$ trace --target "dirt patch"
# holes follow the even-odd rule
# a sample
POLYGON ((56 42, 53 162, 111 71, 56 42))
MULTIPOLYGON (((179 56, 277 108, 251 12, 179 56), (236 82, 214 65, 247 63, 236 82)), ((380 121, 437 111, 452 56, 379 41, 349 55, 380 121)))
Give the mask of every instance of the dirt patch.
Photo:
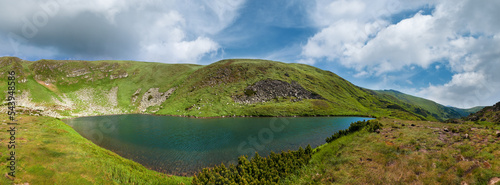
POLYGON ((48 89, 54 92, 58 92, 58 91, 57 87, 53 84, 48 82, 45 82, 40 80, 36 80, 37 82, 38 83, 42 85, 48 89))
POLYGON ((236 61, 233 60, 230 60, 223 65, 224 67, 228 66, 236 61))

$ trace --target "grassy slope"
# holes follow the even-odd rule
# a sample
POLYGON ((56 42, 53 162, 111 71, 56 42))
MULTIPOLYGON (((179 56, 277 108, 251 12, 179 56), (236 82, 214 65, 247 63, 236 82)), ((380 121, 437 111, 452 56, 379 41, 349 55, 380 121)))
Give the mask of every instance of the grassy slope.
POLYGON ((470 123, 466 124, 448 124, 436 122, 418 121, 407 121, 388 119, 381 119, 384 126, 380 134, 370 133, 364 131, 343 137, 331 143, 320 146, 319 152, 315 153, 309 163, 296 174, 285 180, 285 184, 422 184, 459 184, 463 182, 470 184, 487 184, 492 177, 500 177, 500 147, 498 143, 500 138, 495 136, 495 131, 500 129, 500 125, 479 125, 470 123), (469 135, 471 139, 464 139, 465 134, 469 135), (443 131, 446 127, 450 132, 443 131))
POLYGON ((420 115, 412 112, 419 107, 406 103, 388 95, 379 94, 374 91, 358 87, 345 80, 333 73, 303 64, 289 64, 278 62, 262 60, 240 60, 225 60, 217 62, 199 69, 187 78, 185 83, 177 90, 173 96, 164 103, 164 109, 160 110, 157 114, 169 114, 207 117, 208 116, 255 115, 264 116, 284 116, 296 115, 300 116, 321 115, 346 115, 383 116, 410 119, 438 119, 428 115, 420 115), (234 103, 230 97, 243 94, 244 88, 266 78, 289 82, 296 81, 306 89, 322 96, 327 100, 305 100, 293 103, 286 99, 281 98, 269 102, 247 105, 234 103))
MULTIPOLYGON (((68 111, 59 109, 55 107, 56 112, 66 115, 70 113, 77 113, 88 109, 89 103, 78 99, 76 92, 85 89, 93 89, 90 102, 93 104, 106 107, 108 102, 105 98, 110 90, 114 87, 118 87, 117 100, 118 104, 118 108, 125 112, 133 112, 137 110, 138 103, 131 103, 131 96, 139 89, 141 89, 139 99, 150 88, 158 88, 161 93, 173 87, 180 85, 189 74, 203 66, 188 64, 166 64, 146 62, 124 61, 65 61, 43 60, 33 62, 25 61, 12 57, 2 57, 0 60, 0 75, 7 77, 6 72, 13 69, 16 71, 17 79, 27 78, 27 83, 17 83, 17 89, 30 91, 32 103, 55 106, 54 98, 62 102, 64 93, 74 103, 75 111, 68 111), (85 70, 90 73, 75 77, 67 77, 72 71, 85 70), (124 74, 127 73, 129 77, 110 80, 110 75, 124 74), (50 83, 50 87, 45 86, 37 81, 50 83)), ((0 88, 6 89, 5 78, 0 78, 0 88)), ((0 96, 5 96, 6 91, 0 91, 0 96)))
POLYGON ((490 106, 484 107, 484 108, 474 113, 469 115, 468 117, 464 117, 462 120, 468 121, 466 120, 472 120, 477 123, 491 122, 493 123, 500 124, 500 102, 499 102, 492 106, 490 106))
MULTIPOLYGON (((200 116, 255 115, 273 116, 284 115, 367 115, 417 120, 435 120, 440 117, 431 117, 434 110, 404 101, 391 95, 357 87, 332 73, 302 64, 288 64, 277 62, 254 60, 221 61, 207 66, 192 65, 147 63, 127 61, 89 61, 85 62, 59 61, 40 61, 34 62, 24 61, 14 58, 1 58, 1 75, 6 76, 5 71, 15 69, 21 79, 26 77, 29 81, 18 85, 18 89, 27 89, 33 92, 32 101, 38 103, 51 104, 53 98, 62 99, 63 92, 74 99, 71 93, 86 88, 95 88, 104 92, 118 85, 118 101, 120 109, 132 111, 136 110, 137 105, 129 103, 131 96, 138 88, 142 88, 141 95, 150 87, 159 87, 161 93, 172 87, 178 87, 174 94, 164 103, 158 114, 167 114, 200 116), (305 100, 293 103, 285 99, 279 99, 269 102, 250 105, 240 105, 233 102, 230 96, 240 94, 246 86, 267 78, 282 80, 287 82, 296 81, 308 90, 318 93, 328 100, 305 100), (94 70, 89 74, 71 78, 66 78, 67 72, 90 67, 101 67, 110 73, 94 70), (101 80, 89 80, 112 74, 117 74, 125 72, 130 75, 126 78, 110 80, 109 77, 101 80), (37 74, 40 80, 56 80, 52 89, 37 83, 34 79, 37 74), (421 114, 416 113, 419 108, 424 110, 421 114)), ((71 182, 96 183, 126 182, 130 178, 137 183, 147 179, 165 180, 165 175, 150 171, 137 164, 98 147, 83 138, 63 123, 52 118, 41 117, 35 118, 27 117, 23 126, 27 129, 21 137, 26 139, 26 143, 22 145, 26 150, 18 155, 27 159, 20 159, 20 179, 15 182, 34 182, 43 181, 46 176, 50 177, 45 183, 71 182), (101 166, 97 171, 90 166, 101 166), (129 174, 128 169, 137 169, 129 174)), ((401 155, 399 151, 395 151, 382 145, 387 139, 381 135, 362 134, 348 137, 339 151, 346 149, 346 153, 333 157, 329 153, 336 152, 335 144, 325 145, 323 151, 317 154, 311 165, 305 168, 301 176, 293 177, 289 181, 298 182, 305 182, 317 173, 321 175, 320 181, 331 176, 337 179, 336 168, 344 169, 343 165, 347 165, 345 173, 363 176, 358 182, 368 182, 372 175, 363 173, 368 169, 355 163, 359 158, 347 157, 352 154, 364 155, 362 150, 356 149, 355 146, 378 155, 384 154, 382 160, 411 159, 416 161, 415 154, 401 155), (322 165, 327 164, 341 164, 334 169, 330 166, 322 165), (368 141, 376 141, 373 147, 368 141)), ((390 132, 397 137, 391 142, 396 146, 414 146, 421 143, 436 143, 436 140, 423 140, 419 137, 428 134, 430 139, 438 137, 419 130, 409 130, 405 128, 390 132), (407 144, 414 139, 414 145, 407 144)), ((453 156, 459 148, 446 145, 449 149, 443 150, 444 154, 453 156)), ((170 182, 189 181, 189 178, 173 177, 166 180, 170 182)), ((498 153, 493 153, 483 158, 487 160, 493 156, 498 158, 498 153)), ((409 175, 403 182, 411 182, 413 176, 409 175)), ((2 157, 6 157, 6 148, 1 148, 2 157)), ((498 164, 492 160, 493 168, 498 170, 498 164)), ((437 174, 456 173, 441 170, 437 174)), ((385 170, 383 162, 376 169, 385 170)), ((391 179, 389 174, 389 183, 402 181, 391 179)), ((6 83, 2 82, 0 88, 6 89, 6 83)), ((106 94, 94 94, 95 99, 106 94)), ((401 167, 407 164, 403 161, 399 161, 401 167)), ((337 182, 350 182, 346 178, 337 182)), ((463 178, 450 175, 451 179, 463 178)), ((482 137, 489 138, 484 133, 491 131, 484 131, 482 137)), ((372 162, 380 163, 374 157, 372 162)), ((485 144, 489 151, 492 146, 485 144)), ((0 137, 7 138, 4 132, 0 137)), ((454 169, 458 166, 447 165, 454 169)), ((4 92, 0 90, 0 95, 4 96, 4 92)), ((424 121, 416 124, 426 124, 424 121)), ((436 175, 429 178, 436 179, 436 175)))
POLYGON ((254 60, 237 60, 233 61, 227 60, 215 63, 200 69, 193 73, 178 90, 173 97, 164 103, 170 106, 157 113, 162 114, 178 114, 196 116, 210 116, 249 115, 272 116, 297 115, 364 115, 369 111, 359 103, 352 95, 352 91, 359 90, 336 75, 310 66, 299 64, 288 64, 277 62, 254 60), (265 79, 274 79, 290 82, 293 80, 298 82, 307 89, 311 91, 316 92, 331 101, 319 100, 308 100, 292 103, 286 99, 280 99, 269 102, 250 105, 243 105, 232 102, 231 96, 242 94, 244 88, 257 82, 265 79), (186 111, 194 104, 194 108, 186 111), (287 72, 290 77, 284 76, 287 72))
MULTIPOLYGON (((81 136, 78 133, 61 121, 54 118, 44 117, 23 116, 18 118, 20 125, 17 126, 16 141, 18 143, 16 147, 17 169, 16 179, 12 181, 3 176, 8 172, 6 161, 2 160, 0 164, 2 177, 0 177, 0 184, 22 183, 37 184, 176 184, 181 183, 190 184, 192 178, 188 177, 183 177, 171 176, 150 170, 135 162, 125 159, 110 151, 99 147, 81 136)), ((5 159, 9 157, 6 138, 9 138, 9 132, 0 132, 0 137, 2 140, 2 147, 0 147, 1 158, 5 159)), ((0 127, 3 131, 8 129, 8 125, 2 124, 0 127)), ((0 120, 7 120, 7 115, 1 114, 0 120)))
MULTIPOLYGON (((139 104, 131 102, 131 96, 140 88, 138 99, 150 88, 159 88, 160 93, 174 87, 178 89, 160 106, 148 109, 160 109, 157 114, 181 115, 202 117, 217 116, 249 116, 289 116, 296 115, 300 116, 321 115, 357 115, 398 118, 417 120, 434 120, 443 118, 438 109, 414 102, 408 102, 387 93, 382 93, 358 87, 345 80, 333 73, 303 64, 291 64, 262 60, 224 60, 205 66, 186 64, 167 64, 129 61, 64 61, 42 60, 34 62, 26 61, 11 57, 0 58, 2 71, 13 69, 19 74, 18 79, 26 78, 28 82, 18 84, 18 89, 29 90, 33 102, 45 105, 54 106, 55 111, 63 115, 68 115, 89 109, 89 103, 79 100, 76 95, 83 89, 93 89, 91 104, 105 107, 109 107, 105 98, 110 90, 114 87, 118 87, 118 108, 123 112, 136 112, 139 104), (242 94, 245 87, 265 79, 275 79, 289 82, 296 81, 306 89, 321 95, 327 100, 305 100, 293 103, 286 98, 279 98, 270 102, 248 105, 234 103, 231 96, 242 94), (52 99, 63 100, 64 94, 75 103, 75 111, 61 110, 52 99), (118 75, 128 73, 127 78, 109 79, 109 75, 118 75), (89 73, 75 77, 67 76, 82 70, 89 73), (50 82, 50 86, 44 86, 42 82, 50 82)), ((0 88, 6 88, 4 83, 0 83, 0 88)), ((0 94, 6 93, 0 90, 0 94)))
POLYGON ((432 115, 440 120, 446 120, 452 118, 457 118, 467 116, 472 113, 479 111, 482 107, 475 107, 468 109, 463 109, 452 107, 448 107, 437 103, 433 101, 422 98, 409 95, 397 91, 391 90, 378 90, 377 93, 389 95, 393 96, 398 99, 406 103, 418 106, 430 112, 432 115))

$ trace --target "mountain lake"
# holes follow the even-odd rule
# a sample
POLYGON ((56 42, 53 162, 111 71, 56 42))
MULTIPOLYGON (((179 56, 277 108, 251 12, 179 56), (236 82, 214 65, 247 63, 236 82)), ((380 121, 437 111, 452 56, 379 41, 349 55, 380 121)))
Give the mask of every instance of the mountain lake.
POLYGON ((223 163, 227 166, 231 164, 237 164, 237 158, 242 155, 253 156, 256 151, 262 156, 267 156, 272 151, 276 153, 289 150, 296 150, 300 147, 305 148, 309 143, 313 148, 325 143, 325 139, 341 129, 347 129, 352 122, 373 119, 360 117, 247 117, 213 118, 205 119, 181 117, 134 114, 120 115, 85 117, 64 120, 64 122, 72 127, 85 138, 102 147, 118 154, 123 157, 137 162, 150 169, 169 174, 189 176, 205 167, 211 167, 223 163))

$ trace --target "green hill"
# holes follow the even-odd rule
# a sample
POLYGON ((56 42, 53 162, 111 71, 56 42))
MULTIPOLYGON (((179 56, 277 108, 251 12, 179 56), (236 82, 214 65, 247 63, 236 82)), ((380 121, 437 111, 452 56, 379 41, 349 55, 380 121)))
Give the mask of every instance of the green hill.
POLYGON ((500 102, 497 102, 495 105, 491 106, 484 107, 484 108, 464 118, 463 119, 463 120, 468 121, 472 121, 478 123, 478 122, 482 123, 486 122, 489 123, 500 124, 500 102))
MULTIPOLYGON (((24 107, 27 113, 57 117, 73 117, 93 115, 132 113, 149 113, 167 115, 176 115, 200 117, 227 116, 305 116, 348 115, 386 117, 419 120, 440 120, 461 117, 462 113, 427 100, 403 94, 369 90, 356 86, 333 73, 303 64, 275 62, 275 61, 245 59, 231 60, 223 60, 206 66, 189 64, 170 64, 129 61, 64 61, 50 60, 28 61, 13 57, 1 57, 0 61, 1 75, 6 76, 6 71, 15 70, 18 81, 17 89, 18 105, 24 107)), ((6 83, 1 83, 0 88, 6 89, 6 83)))
MULTIPOLYGON (((187 64, 169 64, 129 61, 62 61, 52 60, 26 61, 13 57, 1 57, 0 62, 0 76, 6 77, 8 71, 15 70, 17 80, 16 107, 23 115, 18 116, 20 133, 18 140, 19 152, 19 177, 12 181, 7 177, 0 179, 3 184, 12 183, 58 184, 63 183, 92 184, 190 184, 192 177, 180 177, 163 174, 149 170, 137 163, 123 158, 88 141, 62 122, 52 117, 74 117, 92 115, 132 113, 145 113, 202 117, 219 116, 280 116, 353 115, 378 117, 383 127, 376 133, 363 130, 341 137, 332 142, 316 148, 307 164, 279 181, 285 184, 326 184, 335 183, 350 184, 387 183, 392 184, 429 183, 457 184, 462 182, 483 184, 494 181, 499 176, 498 149, 498 125, 492 124, 479 125, 469 122, 465 124, 452 124, 417 120, 440 120, 460 117, 479 108, 459 109, 440 105, 434 102, 394 91, 374 91, 356 86, 333 73, 303 64, 291 64, 262 60, 224 60, 206 66, 187 64)), ((488 116, 485 122, 491 122, 496 112, 486 109, 477 113, 488 116)), ((7 89, 6 78, 0 78, 0 88, 7 89)), ((5 159, 9 155, 6 146, 0 152, 5 159)), ((0 116, 4 123, 8 118, 5 113, 0 116)), ((0 107, 0 112, 5 112, 6 108, 5 104, 0 107)), ((0 137, 7 138, 8 132, 3 132, 0 137)), ((5 96, 7 91, 0 91, 0 96, 5 96)), ((8 129, 5 122, 1 129, 8 129)), ((2 172, 6 173, 8 169, 4 168, 2 172)))
POLYGON ((413 96, 406 94, 393 90, 377 90, 378 93, 390 95, 405 103, 418 106, 430 112, 432 116, 441 120, 446 120, 452 118, 458 118, 467 116, 472 113, 479 111, 483 107, 475 107, 468 109, 463 109, 452 107, 448 107, 437 103, 433 101, 418 97, 413 96))

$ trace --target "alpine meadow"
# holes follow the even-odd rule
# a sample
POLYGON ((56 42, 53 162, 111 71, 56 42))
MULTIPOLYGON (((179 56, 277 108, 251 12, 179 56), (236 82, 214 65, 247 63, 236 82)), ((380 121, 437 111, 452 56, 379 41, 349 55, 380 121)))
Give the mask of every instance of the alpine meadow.
POLYGON ((300 1, 274 0, 150 1, 74 0, 13 1, 0 0, 0 134, 0 184, 22 185, 83 184, 135 184, 223 185, 298 184, 461 184, 500 185, 500 10, 500 0, 413 1, 393 0, 322 0, 300 1))

